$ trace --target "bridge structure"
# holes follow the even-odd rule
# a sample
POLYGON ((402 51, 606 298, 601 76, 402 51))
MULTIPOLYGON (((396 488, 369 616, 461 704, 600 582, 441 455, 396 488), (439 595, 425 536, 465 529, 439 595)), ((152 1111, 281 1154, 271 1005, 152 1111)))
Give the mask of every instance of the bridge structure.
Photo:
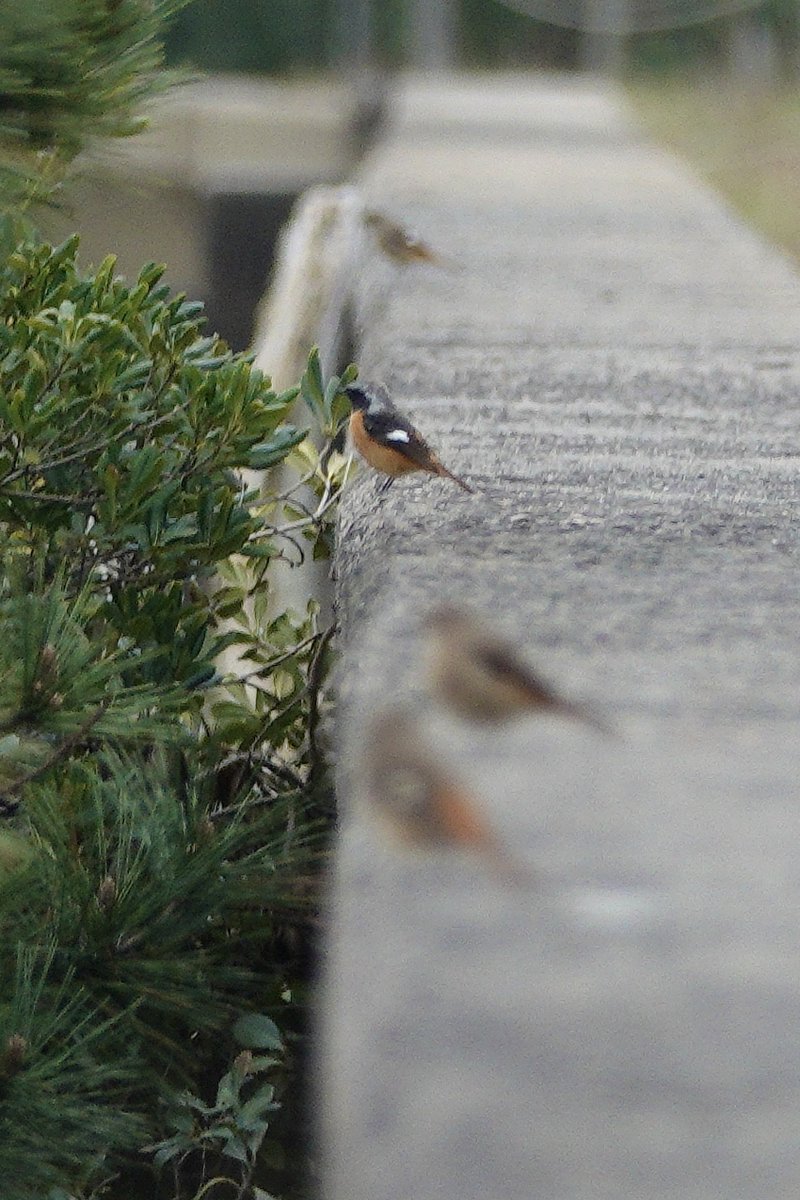
POLYGON ((413 476, 378 498, 375 477, 365 471, 342 503, 335 568, 341 634, 339 768, 342 813, 321 1019, 322 1124, 329 1200, 756 1200, 793 1194, 800 1177, 800 961, 797 950, 800 903, 800 646, 798 514, 800 278, 682 164, 641 135, 617 92, 590 80, 451 76, 401 81, 389 122, 360 172, 370 204, 414 228, 447 259, 447 269, 376 262, 360 283, 356 319, 361 378, 381 380, 476 496, 434 477, 413 476), (372 816, 362 765, 376 712, 400 703, 415 709, 429 745, 477 797, 500 837, 531 870, 530 886, 514 887, 467 853, 418 853, 393 843, 372 816), (499 730, 466 728, 426 699, 419 622, 443 600, 480 610, 567 694, 592 706, 615 727, 610 737, 556 717, 527 718, 499 730))

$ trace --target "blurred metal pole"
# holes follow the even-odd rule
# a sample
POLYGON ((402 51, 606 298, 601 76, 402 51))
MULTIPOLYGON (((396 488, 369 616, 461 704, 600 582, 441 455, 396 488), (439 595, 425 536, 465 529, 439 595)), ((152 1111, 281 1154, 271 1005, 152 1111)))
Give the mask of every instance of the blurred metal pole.
POLYGON ((417 69, 431 71, 452 69, 456 65, 458 57, 458 0, 409 0, 408 11, 410 22, 410 51, 411 65, 417 69))
POLYGON ((584 0, 584 30, 582 42, 582 66, 586 70, 614 77, 622 74, 626 61, 628 22, 628 0, 584 0))
POLYGON ((328 28, 328 61, 344 82, 348 83, 356 101, 351 129, 353 149, 359 157, 363 154, 378 127, 382 113, 385 89, 385 72, 379 71, 376 54, 376 40, 374 10, 374 0, 337 0, 328 28))
POLYGON ((775 86, 778 76, 778 56, 775 38, 772 30, 760 23, 755 13, 746 11, 729 19, 727 31, 727 49, 728 69, 734 80, 750 86, 775 86))
POLYGON ((372 0, 338 0, 333 22, 331 59, 334 66, 339 67, 345 64, 356 69, 369 70, 373 64, 374 44, 374 27, 372 7, 372 0))

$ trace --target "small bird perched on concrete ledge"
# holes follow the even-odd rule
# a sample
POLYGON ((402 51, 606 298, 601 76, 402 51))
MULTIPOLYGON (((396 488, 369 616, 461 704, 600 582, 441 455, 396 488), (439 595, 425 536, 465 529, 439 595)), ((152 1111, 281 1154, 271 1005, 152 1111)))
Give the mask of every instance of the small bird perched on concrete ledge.
POLYGON ((396 222, 375 209, 369 209, 364 212, 363 218, 365 225, 373 231, 378 245, 382 252, 399 266, 406 266, 413 263, 423 263, 441 267, 446 266, 443 258, 427 243, 420 239, 396 222))
POLYGON ((474 489, 444 466, 415 427, 399 412, 382 386, 377 384, 351 384, 344 389, 352 407, 349 428, 352 445, 372 468, 388 477, 381 490, 388 488, 394 479, 411 472, 422 471, 450 479, 467 492, 473 493, 474 489))
POLYGON ((459 716, 480 723, 497 723, 527 714, 548 711, 580 720, 605 733, 611 732, 606 723, 591 711, 562 697, 521 659, 514 647, 498 636, 481 620, 456 606, 446 605, 434 610, 424 621, 430 648, 429 666, 434 693, 459 716))
POLYGON ((364 753, 365 790, 370 812, 401 845, 418 850, 457 850, 473 852, 502 874, 517 880, 532 880, 532 873, 503 847, 483 815, 480 804, 451 773, 422 737, 416 721, 404 710, 392 708, 381 713, 368 727, 364 753))

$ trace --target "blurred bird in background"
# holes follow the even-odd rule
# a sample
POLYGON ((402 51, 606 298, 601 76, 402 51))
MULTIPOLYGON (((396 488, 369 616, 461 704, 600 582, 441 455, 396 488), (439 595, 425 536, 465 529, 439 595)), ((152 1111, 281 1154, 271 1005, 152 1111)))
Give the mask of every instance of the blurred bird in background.
POLYGON ((444 258, 427 243, 417 237, 401 225, 375 209, 365 209, 363 216, 364 224, 371 230, 382 253, 400 267, 418 263, 422 263, 444 268, 447 264, 444 258))
POLYGON ((514 647, 496 634, 488 625, 467 611, 452 605, 437 607, 425 620, 424 625, 429 640, 429 672, 434 695, 461 718, 480 723, 498 723, 535 712, 551 712, 581 721, 604 733, 611 732, 608 724, 590 710, 563 697, 523 661, 514 647))
POLYGON ((456 850, 473 852, 502 874, 518 878, 531 878, 531 872, 502 846, 483 813, 482 806, 452 773, 423 737, 414 718, 402 709, 387 709, 368 726, 364 749, 365 791, 371 813, 399 844, 418 850, 456 850))

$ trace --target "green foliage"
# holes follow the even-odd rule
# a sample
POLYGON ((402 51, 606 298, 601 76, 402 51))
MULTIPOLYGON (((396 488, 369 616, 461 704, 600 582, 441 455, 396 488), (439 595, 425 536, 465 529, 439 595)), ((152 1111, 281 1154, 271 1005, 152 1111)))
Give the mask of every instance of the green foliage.
POLYGON ((35 4, 0 4, 0 259, 33 230, 25 211, 37 203, 54 203, 74 158, 101 137, 126 137, 144 127, 140 106, 175 80, 162 71, 163 39, 169 20, 188 0, 36 0, 35 4))
POLYGON ((341 377, 332 377, 326 385, 323 379, 318 351, 314 349, 309 356, 307 368, 301 380, 300 393, 324 436, 331 442, 336 438, 350 413, 350 404, 343 389, 357 377, 357 370, 352 364, 343 373, 341 377))
POLYGON ((175 725, 166 720, 171 703, 177 711, 181 699, 179 690, 130 683, 142 672, 143 656, 133 645, 121 642, 110 652, 103 643, 86 635, 103 602, 94 599, 88 584, 74 600, 66 600, 61 578, 37 591, 18 591, 26 579, 6 577, 0 597, 0 621, 5 635, 0 645, 0 672, 4 681, 0 705, 0 779, 10 780, 2 768, 3 756, 10 753, 12 740, 35 728, 45 747, 54 736, 71 737, 90 726, 94 735, 152 741, 176 735, 175 725), (155 720, 151 714, 157 704, 160 712, 155 720))
MULTIPOLYGON (((53 197, 72 158, 98 136, 123 136, 138 127, 137 104, 165 82, 155 78, 164 20, 183 0, 45 0, 0 11, 0 1176, 4 1200, 92 1200, 97 1197, 208 1195, 222 1183, 244 1200, 266 1200, 263 1183, 295 1196, 299 1171, 282 1144, 297 1139, 292 1088, 305 1020, 302 1007, 331 804, 320 737, 331 629, 321 629, 315 603, 299 614, 279 611, 267 573, 272 562, 328 553, 332 510, 347 470, 329 445, 321 456, 288 419, 298 388, 279 395, 249 362, 203 331, 201 306, 168 294, 157 266, 146 266, 132 286, 115 276, 111 257, 88 278, 76 270, 76 238, 54 248, 20 241, 31 201, 53 197), (280 492, 271 469, 282 464, 280 492)), ((339 380, 323 383, 314 357, 303 380, 317 436, 324 441, 343 414, 339 380)))
MULTIPOLYGON (((75 1189, 101 1172, 116 1173, 119 1150, 143 1144, 145 1130, 169 1132, 184 1107, 174 1086, 197 1087, 237 1041, 282 1050, 276 1024, 265 1016, 233 1022, 246 1006, 268 1003, 286 1020, 292 968, 285 946, 286 931, 301 927, 312 909, 311 882, 320 845, 321 823, 307 812, 311 801, 299 792, 278 795, 269 780, 253 781, 228 803, 219 803, 219 775, 201 773, 196 784, 177 785, 175 775, 186 777, 189 760, 184 757, 177 772, 168 755, 122 758, 108 752, 70 764, 48 783, 29 789, 15 820, 16 832, 26 834, 31 855, 0 874, 0 1047, 22 1037, 27 1048, 6 1087, 0 1066, 0 1171, 19 1188, 7 1200, 33 1200, 43 1179, 75 1189), (14 957, 29 960, 42 943, 51 947, 34 989, 14 969, 14 957), (54 1036, 33 1037, 30 1029, 57 1021, 59 1047, 56 1055, 54 1036), (61 1120, 66 1134, 41 1145, 40 1137, 61 1120), (28 1154, 37 1170, 25 1166, 28 1154)), ((277 1104, 292 1067, 290 1056, 273 1075, 271 1099, 277 1104)), ((246 1144, 254 1155, 267 1130, 251 1126, 246 1144)))
POLYGON ((38 0, 34 3, 6 4, 0 8, 0 250, 7 250, 26 231, 20 212, 32 201, 47 200, 60 185, 70 162, 97 137, 124 137, 142 128, 141 103, 172 82, 161 70, 165 24, 188 0, 38 0))
POLYGON ((24 1200, 43 1196, 67 1177, 77 1186, 103 1169, 106 1146, 132 1149, 141 1142, 146 1123, 123 1104, 136 1076, 135 1052, 124 1050, 109 1061, 102 1053, 110 1038, 119 1038, 119 1023, 106 1018, 69 974, 52 984, 53 947, 43 950, 33 946, 18 949, 15 962, 2 963, 9 975, 0 1000, 0 1166, 5 1200, 24 1200))
POLYGON ((131 287, 114 276, 112 259, 87 278, 76 271, 74 239, 60 247, 20 245, 0 274, 0 1163, 0 1178, 15 1180, 7 1200, 42 1200, 48 1189, 75 1197, 130 1195, 123 1157, 149 1139, 189 1193, 220 1173, 234 1180, 243 1200, 256 1200, 268 1165, 285 1196, 291 1180, 279 1170, 282 1109, 295 1070, 308 943, 331 805, 320 738, 331 630, 320 629, 315 603, 298 615, 277 609, 268 576, 271 562, 327 552, 331 516, 347 467, 329 444, 346 412, 341 387, 355 372, 325 383, 314 354, 299 388, 277 395, 253 365, 203 333, 200 307, 169 295, 150 266, 131 287), (287 418, 300 390, 325 451, 320 455, 287 418), (269 1049, 270 1058, 234 1056, 236 1038, 250 1050, 269 1049), (267 472, 250 488, 242 473, 267 472), (270 471, 284 463, 280 489, 270 471))
POLYGON ((239 1044, 249 1049, 281 1050, 282 1046, 282 1041, 279 1030, 273 1021, 262 1014, 246 1014, 239 1018, 233 1028, 233 1034, 239 1044))
POLYGON ((179 0, 85 0, 78 6, 67 0, 40 0, 37 4, 7 7, 0 11, 3 52, 0 86, 4 100, 2 134, 11 139, 26 139, 37 148, 51 148, 57 144, 76 153, 90 135, 123 136, 140 129, 142 121, 133 114, 153 86, 152 73, 162 64, 159 40, 165 18, 182 6, 179 0))
MULTIPOLYGON (((216 1154, 228 1172, 237 1171, 237 1178, 217 1177, 218 1182, 227 1182, 243 1193, 249 1188, 258 1165, 258 1156, 270 1125, 271 1116, 278 1108, 275 1086, 264 1079, 280 1061, 274 1057, 253 1055, 250 1049, 245 1049, 236 1056, 231 1067, 220 1079, 213 1103, 208 1104, 190 1092, 183 1092, 172 1100, 170 1115, 171 1134, 152 1148, 156 1167, 161 1168, 170 1163, 177 1181, 193 1157, 207 1158, 210 1152, 216 1154)), ((268 1018, 253 1014, 238 1021, 232 1033, 240 1044, 244 1041, 239 1032, 243 1021, 268 1022, 268 1018)), ((253 1188, 254 1200, 270 1199, 262 1189, 253 1188)), ((276 1029, 277 1042, 273 1039, 273 1048, 280 1052, 282 1045, 276 1029)))
MULTIPOLYGON (((251 938, 268 946, 271 931, 256 924, 303 907, 288 897, 298 868, 307 869, 307 848, 318 840, 314 821, 304 817, 305 802, 300 794, 277 796, 255 785, 226 805, 217 804, 216 780, 210 775, 179 787, 168 756, 122 757, 108 751, 96 760, 73 762, 54 779, 29 792, 17 818, 17 829, 28 833, 35 860, 6 879, 17 901, 16 917, 0 912, 0 962, 5 973, 14 938, 31 945, 46 939, 55 946, 51 974, 73 979, 105 1013, 123 1019, 125 1038, 140 1042, 140 1057, 154 1087, 160 1080, 191 1079, 198 1049, 185 1039, 187 1032, 220 1031, 249 998, 254 1004, 264 989, 269 968, 254 969, 248 945, 251 938)), ((269 988, 275 994, 283 984, 280 974, 269 988)))
POLYGON ((220 639, 213 637, 214 601, 203 589, 219 562, 243 549, 260 524, 234 471, 278 463, 305 434, 283 423, 295 392, 275 395, 262 375, 215 338, 202 336, 201 306, 171 297, 159 283, 161 268, 146 267, 132 288, 114 276, 112 258, 90 279, 81 278, 75 265, 76 238, 53 250, 46 246, 22 248, 13 254, 0 278, 0 520, 13 553, 27 555, 33 543, 42 551, 49 572, 64 563, 69 590, 77 591, 102 570, 106 602, 98 613, 93 636, 97 640, 101 624, 108 645, 125 638, 143 655, 137 672, 143 681, 177 680, 195 684, 211 677, 220 639))

